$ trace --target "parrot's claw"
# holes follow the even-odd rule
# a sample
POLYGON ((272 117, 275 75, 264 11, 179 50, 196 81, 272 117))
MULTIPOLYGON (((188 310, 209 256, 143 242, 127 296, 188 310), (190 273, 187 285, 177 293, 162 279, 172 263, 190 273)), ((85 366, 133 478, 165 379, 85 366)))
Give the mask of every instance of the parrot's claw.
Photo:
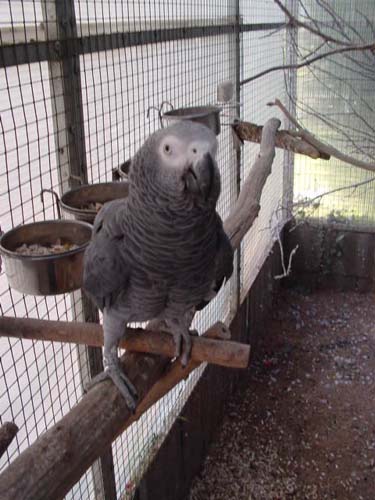
POLYGON ((125 400, 128 407, 134 414, 137 405, 138 395, 136 389, 128 377, 126 376, 118 362, 111 362, 106 365, 104 371, 100 373, 92 379, 86 387, 85 392, 92 388, 96 384, 108 379, 111 379, 125 400))
POLYGON ((175 357, 179 357, 181 355, 182 349, 182 335, 180 334, 173 334, 175 345, 175 357))
POLYGON ((106 377, 111 379, 125 400, 127 405, 130 410, 134 413, 137 405, 138 395, 136 389, 130 380, 125 374, 119 365, 108 365, 103 373, 106 374, 106 377))
POLYGON ((177 357, 181 356, 181 363, 184 368, 187 365, 190 358, 192 346, 192 340, 189 331, 185 333, 177 332, 173 334, 175 345, 175 356, 177 357))

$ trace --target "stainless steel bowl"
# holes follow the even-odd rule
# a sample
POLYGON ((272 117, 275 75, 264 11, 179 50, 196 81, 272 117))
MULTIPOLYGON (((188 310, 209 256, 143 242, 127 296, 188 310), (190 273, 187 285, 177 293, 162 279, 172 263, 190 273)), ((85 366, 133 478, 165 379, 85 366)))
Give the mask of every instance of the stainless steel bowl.
POLYGON ((92 226, 86 222, 76 221, 53 220, 33 223, 19 226, 3 234, 0 241, 0 252, 3 257, 6 275, 10 286, 22 293, 33 295, 54 295, 73 291, 78 289, 82 286, 83 255, 91 237, 92 226), (57 254, 38 256, 25 255, 19 254, 15 250, 23 244, 53 245, 58 238, 64 243, 77 244, 78 248, 57 254))
POLYGON ((116 199, 125 198, 128 194, 128 183, 126 182, 111 182, 86 185, 73 189, 64 193, 61 198, 59 203, 64 212, 74 215, 77 220, 93 223, 98 210, 84 207, 92 203, 98 203, 102 204, 116 199))
POLYGON ((169 126, 177 121, 188 120, 200 123, 211 129, 216 135, 220 135, 220 115, 221 109, 214 106, 195 106, 197 107, 192 107, 173 109, 162 114, 162 120, 167 122, 169 126))

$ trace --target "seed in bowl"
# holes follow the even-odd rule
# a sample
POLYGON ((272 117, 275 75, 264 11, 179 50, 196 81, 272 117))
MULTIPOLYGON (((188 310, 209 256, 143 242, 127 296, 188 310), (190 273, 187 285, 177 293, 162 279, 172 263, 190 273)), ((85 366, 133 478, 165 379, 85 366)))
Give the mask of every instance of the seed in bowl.
POLYGON ((58 254, 79 248, 77 244, 71 243, 62 243, 60 239, 58 239, 55 244, 48 245, 34 244, 23 244, 15 250, 16 253, 21 255, 36 256, 44 256, 54 254, 58 254))

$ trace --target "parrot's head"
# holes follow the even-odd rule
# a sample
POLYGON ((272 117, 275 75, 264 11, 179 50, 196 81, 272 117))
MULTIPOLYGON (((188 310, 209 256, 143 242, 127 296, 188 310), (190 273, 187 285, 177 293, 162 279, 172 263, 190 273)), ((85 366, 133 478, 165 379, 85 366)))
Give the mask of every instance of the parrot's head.
POLYGON ((215 159, 217 150, 217 140, 212 131, 205 126, 191 121, 180 121, 175 124, 156 132, 149 137, 132 162, 132 176, 137 183, 147 180, 164 198, 174 199, 180 203, 184 199, 187 205, 215 206, 220 193, 220 173, 215 159))

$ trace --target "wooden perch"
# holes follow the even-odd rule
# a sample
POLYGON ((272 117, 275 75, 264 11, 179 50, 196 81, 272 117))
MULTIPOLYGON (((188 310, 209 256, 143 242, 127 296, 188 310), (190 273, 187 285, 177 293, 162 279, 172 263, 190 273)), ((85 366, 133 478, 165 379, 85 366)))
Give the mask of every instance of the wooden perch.
MULTIPOLYGON (((167 366, 166 370, 163 375, 153 387, 148 392, 142 401, 138 406, 135 415, 130 418, 129 425, 138 419, 140 415, 148 409, 157 401, 167 393, 182 380, 187 378, 191 372, 198 367, 201 363, 191 358, 186 368, 183 368, 179 360, 178 360, 167 366)), ((203 334, 201 338, 207 341, 210 340, 223 343, 228 340, 227 330, 223 328, 220 322, 211 327, 203 334)))
MULTIPOLYGON (((10 464, 0 477, 0 499, 5 500, 57 500, 63 498, 105 448, 149 407, 198 366, 198 362, 191 360, 184 370, 178 360, 171 365, 168 358, 149 354, 138 354, 127 351, 121 360, 128 375, 136 387, 139 395, 140 401, 135 415, 131 415, 122 396, 111 381, 105 381, 93 387, 81 400, 77 405, 10 464)), ((259 202, 266 179, 270 173, 275 152, 275 136, 281 121, 272 118, 264 126, 259 154, 242 189, 236 204, 224 224, 225 229, 234 248, 238 248, 242 239, 254 221, 260 209, 259 202)), ((221 324, 208 330, 205 336, 221 337, 223 333, 221 324)))
MULTIPOLYGON (((103 347, 103 331, 101 325, 90 323, 53 321, 25 318, 0 317, 0 336, 14 337, 24 339, 65 342, 103 347)), ((200 337, 192 337, 192 349, 191 358, 199 363, 204 362, 235 368, 246 368, 249 362, 250 346, 241 343, 228 341, 224 342, 200 337)), ((120 347, 130 351, 164 355, 170 358, 174 358, 175 344, 173 338, 169 333, 150 331, 141 329, 127 328, 127 338, 120 341, 120 347)))
POLYGON ((242 188, 235 205, 227 218, 224 222, 224 229, 229 238, 234 249, 238 248, 244 236, 253 224, 260 210, 260 200, 265 183, 272 170, 272 165, 275 154, 276 135, 281 123, 279 119, 273 118, 266 123, 262 132, 262 136, 259 153, 242 188))
POLYGON ((18 429, 17 425, 12 422, 5 422, 0 428, 0 458, 1 458, 16 435, 19 429, 18 429))
MULTIPOLYGON (((330 160, 330 155, 318 149, 300 137, 295 132, 286 130, 279 130, 276 134, 276 147, 288 150, 316 159, 320 158, 326 160, 330 160)), ((263 127, 249 122, 237 121, 232 126, 233 131, 241 142, 248 141, 258 143, 260 143, 262 131, 263 127)))

